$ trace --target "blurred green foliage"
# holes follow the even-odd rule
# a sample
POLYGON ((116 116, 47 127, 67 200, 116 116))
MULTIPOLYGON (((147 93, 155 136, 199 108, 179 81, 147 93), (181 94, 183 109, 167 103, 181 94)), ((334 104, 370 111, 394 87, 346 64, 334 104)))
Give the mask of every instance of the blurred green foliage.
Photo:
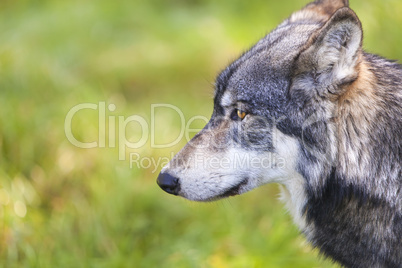
MULTIPOLYGON (((116 104, 116 111, 106 110, 106 127, 110 126, 112 117, 139 115, 151 124, 151 103, 169 103, 183 110, 186 120, 195 115, 210 116, 212 109, 212 83, 217 72, 291 13, 304 5, 305 1, 176 0, 64 1, 6 1, 0 2, 0 263, 2 267, 280 267, 333 267, 330 261, 317 258, 317 253, 308 246, 277 199, 278 191, 275 185, 266 186, 239 197, 208 204, 195 203, 165 194, 154 183, 161 166, 145 168, 130 167, 129 158, 119 162, 119 149, 106 144, 106 148, 81 149, 74 146, 67 140, 64 129, 65 118, 69 110, 79 103, 116 104)), ((365 33, 364 47, 390 58, 401 59, 402 2, 398 0, 351 0, 351 5, 362 21, 365 33)), ((86 110, 73 118, 72 127, 74 136, 83 141, 98 141, 98 111, 86 110)), ((156 114, 156 141, 171 141, 179 133, 180 121, 176 113, 171 111, 160 112, 156 114)), ((126 152, 135 152, 144 157, 159 159, 169 157, 185 144, 185 138, 169 149, 152 149, 149 138, 144 147, 126 152)), ((139 141, 139 125, 131 124, 124 133, 132 142, 139 141)), ((202 121, 195 124, 202 128, 202 121)))

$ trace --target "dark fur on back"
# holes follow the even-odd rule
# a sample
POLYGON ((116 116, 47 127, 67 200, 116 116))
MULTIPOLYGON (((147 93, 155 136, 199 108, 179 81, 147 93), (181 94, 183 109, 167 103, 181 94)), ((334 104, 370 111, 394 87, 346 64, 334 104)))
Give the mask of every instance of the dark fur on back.
POLYGON ((348 267, 400 267, 401 263, 400 240, 402 236, 401 213, 395 213, 395 207, 383 200, 369 195, 365 189, 360 189, 351 185, 344 185, 335 168, 333 169, 320 193, 322 197, 311 196, 306 206, 307 219, 309 223, 314 225, 315 230, 314 234, 310 239, 313 243, 313 245, 319 248, 321 252, 348 267), (391 231, 392 235, 384 233, 385 230, 391 231))

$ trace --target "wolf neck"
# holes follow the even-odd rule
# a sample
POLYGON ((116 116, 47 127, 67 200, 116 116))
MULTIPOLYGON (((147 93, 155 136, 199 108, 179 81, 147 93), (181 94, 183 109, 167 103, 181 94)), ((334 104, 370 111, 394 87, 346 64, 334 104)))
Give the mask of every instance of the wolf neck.
POLYGON ((380 124, 376 119, 381 101, 375 92, 374 86, 376 81, 374 74, 369 69, 367 62, 362 61, 359 66, 359 77, 352 83, 345 87, 345 93, 340 96, 337 101, 336 119, 337 133, 337 156, 338 164, 337 162, 338 171, 350 178, 363 177, 368 176, 367 171, 371 169, 369 160, 364 158, 370 157, 371 140, 369 134, 373 124, 380 124))
POLYGON ((282 183, 281 192, 281 201, 284 202, 295 223, 302 232, 309 238, 311 237, 314 223, 308 217, 308 202, 315 199, 319 204, 319 200, 324 194, 329 184, 335 183, 337 179, 342 180, 349 178, 351 179, 367 173, 367 163, 360 163, 370 155, 362 151, 369 148, 370 139, 363 138, 364 144, 361 136, 369 129, 377 110, 373 108, 373 101, 377 101, 375 95, 373 86, 375 79, 374 75, 369 71, 368 64, 362 60, 359 67, 360 74, 354 82, 344 88, 345 93, 336 100, 333 106, 333 111, 326 115, 322 115, 326 118, 331 117, 336 118, 335 122, 327 122, 328 129, 332 129, 326 133, 330 136, 325 141, 330 146, 325 146, 329 152, 325 155, 321 155, 311 154, 311 149, 302 148, 304 143, 302 140, 298 154, 301 160, 295 166, 296 171, 289 180, 282 183), (348 176, 334 176, 339 173, 348 176))
MULTIPOLYGON (((400 105, 401 101, 401 85, 392 82, 390 78, 396 79, 402 76, 402 72, 394 66, 393 63, 372 55, 365 55, 359 66, 359 76, 354 82, 344 88, 344 93, 335 100, 334 123, 335 128, 336 160, 331 164, 322 159, 315 158, 306 151, 301 149, 303 164, 298 167, 306 182, 306 193, 308 200, 303 211, 306 216, 307 236, 324 254, 335 257, 345 265, 369 267, 369 261, 363 258, 369 252, 377 252, 385 257, 387 250, 398 257, 401 242, 394 242, 393 237, 400 237, 400 215, 402 215, 401 176, 401 164, 401 157, 400 153, 402 142, 400 137, 402 120, 400 105), (389 230, 390 235, 379 234, 378 230, 389 230), (344 245, 354 248, 353 252, 343 250, 344 245), (394 76, 389 74, 394 67, 394 76), (394 221, 387 221, 387 217, 391 217, 394 221), (389 78, 382 78, 380 74, 385 75, 389 78)), ((396 263, 390 263, 390 267, 397 267, 396 263)))
MULTIPOLYGON (((400 131, 401 118, 390 118, 390 114, 397 115, 399 110, 400 116, 400 103, 401 99, 399 86, 385 86, 388 81, 381 81, 377 73, 380 68, 382 73, 386 73, 392 63, 373 55, 363 53, 360 64, 357 66, 359 75, 355 81, 345 86, 342 90, 343 94, 332 100, 333 106, 332 114, 334 121, 328 120, 326 127, 332 131, 327 131, 328 137, 324 142, 334 144, 327 147, 335 157, 321 158, 302 148, 300 156, 304 159, 302 167, 299 163, 299 171, 307 182, 307 196, 317 198, 324 196, 328 187, 333 187, 332 194, 336 194, 335 188, 359 199, 374 198, 386 201, 393 205, 402 206, 401 196, 396 193, 388 193, 386 189, 393 186, 398 190, 401 186, 397 179, 401 172, 400 167, 391 164, 400 162, 400 155, 401 139, 395 138, 400 131), (388 123, 394 121, 394 126, 388 123), (388 107, 383 106, 388 102, 388 107), (393 181, 388 178, 395 178, 393 181)), ((348 197, 339 195, 339 198, 348 197)), ((313 139, 319 141, 319 137, 313 139)))
POLYGON ((336 115, 337 137, 337 158, 336 169, 341 178, 343 184, 358 188, 372 196, 388 201, 397 206, 402 207, 401 195, 389 193, 385 190, 393 186, 396 190, 401 187, 398 176, 400 180, 400 165, 395 165, 391 163, 400 163, 401 159, 400 151, 401 145, 400 130, 402 116, 400 107, 401 97, 400 89, 401 85, 391 84, 388 80, 383 81, 377 70, 381 69, 381 74, 386 74, 393 63, 372 55, 366 54, 359 66, 359 76, 356 81, 345 88, 345 93, 338 98, 336 115))

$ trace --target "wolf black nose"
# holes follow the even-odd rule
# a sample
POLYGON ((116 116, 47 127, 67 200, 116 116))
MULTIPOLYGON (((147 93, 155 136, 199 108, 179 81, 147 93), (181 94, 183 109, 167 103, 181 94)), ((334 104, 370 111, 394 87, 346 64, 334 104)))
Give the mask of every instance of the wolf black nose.
POLYGON ((180 187, 179 180, 179 179, 167 173, 160 173, 158 176, 157 180, 157 184, 165 191, 170 194, 177 195, 180 187))

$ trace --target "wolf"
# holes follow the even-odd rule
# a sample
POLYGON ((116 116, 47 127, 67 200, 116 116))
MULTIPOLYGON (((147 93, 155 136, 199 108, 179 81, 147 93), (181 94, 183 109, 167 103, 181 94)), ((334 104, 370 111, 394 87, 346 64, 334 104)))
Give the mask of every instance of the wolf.
POLYGON ((324 255, 346 267, 402 267, 402 176, 401 172, 402 144, 402 66, 397 63, 366 52, 362 48, 362 25, 356 14, 349 8, 347 0, 316 0, 294 13, 221 72, 216 79, 212 115, 210 120, 162 170, 157 179, 158 185, 166 192, 196 201, 211 201, 244 193, 267 183, 279 183, 281 187, 281 196, 295 223, 310 242, 324 255))

